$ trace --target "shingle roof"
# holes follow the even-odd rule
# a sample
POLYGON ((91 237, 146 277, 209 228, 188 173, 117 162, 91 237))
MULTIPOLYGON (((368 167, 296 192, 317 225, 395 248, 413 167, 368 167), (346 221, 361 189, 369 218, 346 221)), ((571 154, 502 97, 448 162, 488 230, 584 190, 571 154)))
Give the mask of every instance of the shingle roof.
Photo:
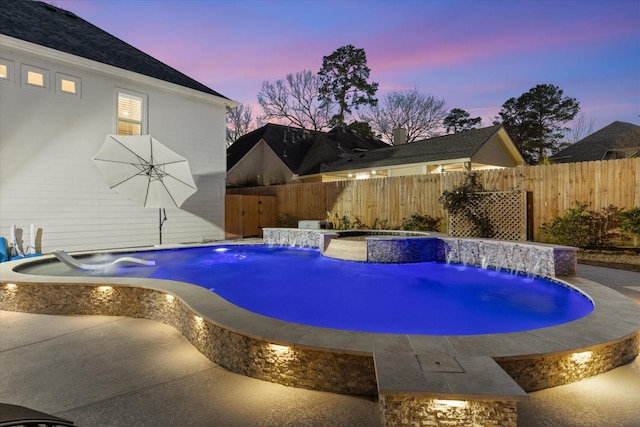
POLYGON ((631 123, 616 121, 555 154, 551 158, 554 162, 561 163, 591 161, 608 159, 629 157, 640 149, 640 126, 631 123))
POLYGON ((320 172, 321 165, 361 152, 378 149, 388 146, 384 142, 371 138, 366 138, 349 131, 335 129, 326 133, 270 123, 254 131, 241 137, 227 149, 227 170, 231 170, 259 141, 263 140, 271 149, 287 166, 294 173, 301 175, 306 175, 320 172))
POLYGON ((322 167, 322 172, 328 172, 363 169, 417 163, 433 162, 454 159, 469 158, 493 136, 500 130, 501 125, 466 131, 450 135, 446 135, 406 144, 398 145, 354 155, 322 167))
POLYGON ((8 36, 109 65, 220 97, 226 97, 104 31, 72 13, 42 2, 21 0, 2 0, 0 11, 0 33, 8 36))

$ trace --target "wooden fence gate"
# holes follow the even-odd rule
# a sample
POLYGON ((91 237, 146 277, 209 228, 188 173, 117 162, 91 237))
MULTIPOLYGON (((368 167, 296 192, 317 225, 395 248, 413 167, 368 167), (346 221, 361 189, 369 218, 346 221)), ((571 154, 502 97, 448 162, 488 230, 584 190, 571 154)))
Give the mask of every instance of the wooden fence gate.
POLYGON ((277 201, 276 197, 272 196, 232 195, 225 195, 225 238, 230 239, 246 237, 262 237, 262 228, 276 227, 277 217, 277 213, 276 209, 277 201))

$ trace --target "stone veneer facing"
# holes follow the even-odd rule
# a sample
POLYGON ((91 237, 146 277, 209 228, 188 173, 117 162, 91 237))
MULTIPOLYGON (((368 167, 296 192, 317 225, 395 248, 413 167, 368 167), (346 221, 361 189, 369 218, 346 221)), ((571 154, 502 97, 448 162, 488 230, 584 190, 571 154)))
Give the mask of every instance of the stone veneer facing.
MULTIPOLYGON (((575 274, 577 261, 577 249, 572 247, 548 245, 539 243, 487 240, 472 238, 460 238, 435 236, 415 237, 415 233, 410 233, 408 237, 394 231, 385 236, 380 235, 380 231, 372 231, 376 234, 366 238, 367 252, 367 262, 387 263, 436 261, 463 264, 553 278, 554 277, 575 274)), ((318 248, 323 252, 333 238, 340 238, 336 231, 300 229, 282 229, 264 228, 263 233, 263 240, 266 245, 318 248)))
POLYGON ((382 395, 380 399, 381 418, 384 426, 486 426, 517 427, 517 406, 515 401, 479 401, 475 400, 455 401, 428 398, 404 395, 382 395))
POLYGON ((368 356, 277 345, 233 331, 198 315, 178 297, 161 291, 139 287, 116 285, 97 285, 29 283, 19 283, 12 286, 5 284, 0 287, 0 309, 43 314, 68 315, 94 315, 123 316, 149 319, 167 324, 175 328, 192 343, 194 347, 212 361, 233 372, 256 378, 289 386, 353 395, 377 397, 377 386, 372 357, 368 356))

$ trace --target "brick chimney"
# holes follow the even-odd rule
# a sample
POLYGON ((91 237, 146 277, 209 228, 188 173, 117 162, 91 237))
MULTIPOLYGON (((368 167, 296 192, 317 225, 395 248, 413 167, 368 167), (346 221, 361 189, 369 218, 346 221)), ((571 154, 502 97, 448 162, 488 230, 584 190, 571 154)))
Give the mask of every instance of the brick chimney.
POLYGON ((404 128, 395 128, 393 131, 393 145, 399 145, 404 144, 407 142, 407 138, 406 131, 404 128))

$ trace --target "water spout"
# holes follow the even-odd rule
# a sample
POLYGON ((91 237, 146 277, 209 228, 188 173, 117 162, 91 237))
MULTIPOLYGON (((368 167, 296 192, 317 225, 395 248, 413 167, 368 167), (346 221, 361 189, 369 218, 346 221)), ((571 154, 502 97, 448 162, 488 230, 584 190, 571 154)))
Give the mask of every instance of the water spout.
POLYGON ((445 245, 446 260, 447 264, 456 263, 460 262, 460 244, 459 240, 455 240, 455 248, 453 248, 448 244, 445 245))
POLYGON ((487 256, 483 255, 481 259, 481 268, 483 269, 487 269, 489 264, 489 259, 487 256))
POLYGON ((530 278, 536 276, 536 271, 540 270, 542 257, 540 252, 533 248, 531 248, 528 262, 527 275, 530 278))

